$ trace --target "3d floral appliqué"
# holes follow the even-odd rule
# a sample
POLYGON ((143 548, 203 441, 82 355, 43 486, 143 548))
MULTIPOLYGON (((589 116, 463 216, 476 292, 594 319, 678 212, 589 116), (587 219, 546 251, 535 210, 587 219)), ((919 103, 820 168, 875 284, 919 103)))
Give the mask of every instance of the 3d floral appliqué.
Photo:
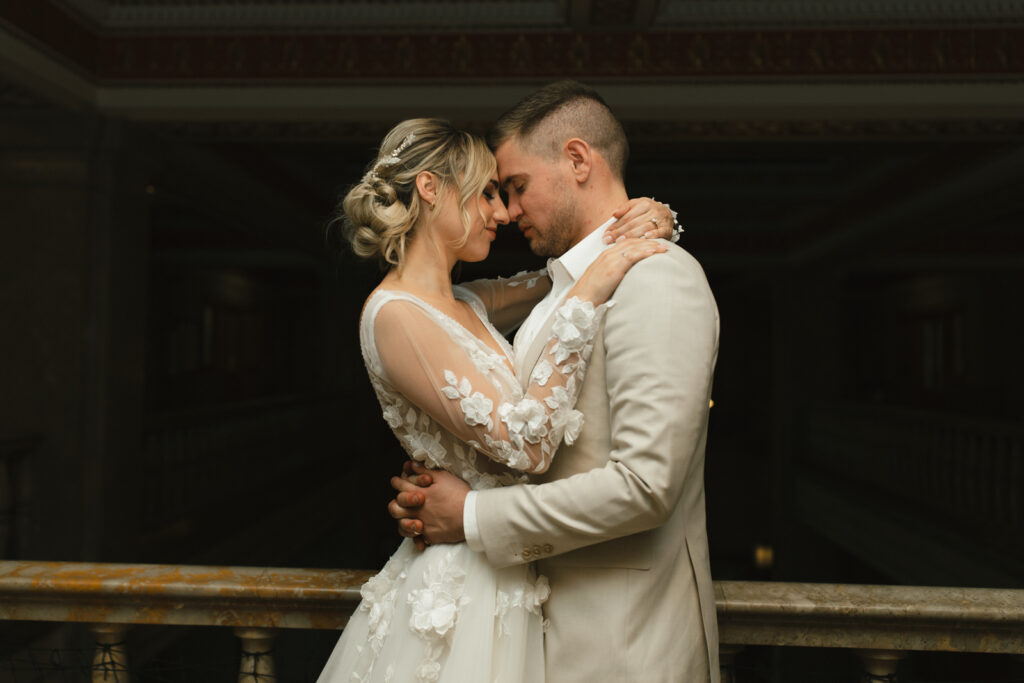
POLYGON ((571 353, 582 351, 587 344, 592 340, 597 328, 597 313, 592 303, 588 301, 582 301, 576 297, 571 297, 559 307, 555 313, 552 329, 553 335, 558 339, 554 347, 555 363, 560 364, 567 360, 571 353))
POLYGON ((451 550, 432 559, 424 573, 424 588, 410 591, 407 597, 407 602, 411 607, 410 628, 423 637, 429 639, 439 639, 448 637, 457 620, 459 608, 469 600, 464 595, 466 573, 462 567, 453 562, 454 551, 451 550))
POLYGON ((531 398, 525 398, 515 404, 507 403, 502 404, 498 410, 499 416, 506 425, 513 443, 521 446, 523 438, 531 443, 539 443, 542 438, 547 435, 547 415, 542 404, 531 398))
MULTIPOLYGON (((552 430, 555 434, 561 433, 565 443, 569 445, 573 444, 578 437, 583 425, 584 417, 580 411, 574 409, 574 396, 571 392, 572 387, 558 387, 552 388, 552 395, 545 400, 546 405, 552 409, 551 418, 550 417, 552 430)), ((575 384, 575 378, 570 377, 569 384, 575 384)))
POLYGON ((550 378, 553 371, 552 365, 544 359, 541 359, 535 366, 531 375, 530 380, 531 384, 536 384, 544 387, 550 378))

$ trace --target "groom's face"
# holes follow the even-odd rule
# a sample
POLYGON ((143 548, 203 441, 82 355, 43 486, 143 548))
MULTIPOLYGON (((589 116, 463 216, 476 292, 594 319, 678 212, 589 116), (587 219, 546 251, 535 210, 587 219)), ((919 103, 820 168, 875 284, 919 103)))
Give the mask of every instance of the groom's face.
POLYGON ((501 186, 508 194, 508 213, 528 241, 533 252, 541 256, 558 257, 577 241, 580 223, 573 186, 559 163, 560 159, 548 159, 524 150, 516 139, 510 139, 495 150, 501 186))

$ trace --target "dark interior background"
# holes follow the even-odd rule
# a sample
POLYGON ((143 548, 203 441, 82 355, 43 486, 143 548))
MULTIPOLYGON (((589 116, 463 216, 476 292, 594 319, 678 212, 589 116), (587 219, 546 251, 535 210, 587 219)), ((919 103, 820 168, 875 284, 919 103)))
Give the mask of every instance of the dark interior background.
MULTIPOLYGON (((0 559, 375 568, 399 542, 384 508, 403 456, 381 417, 362 365, 356 330, 361 303, 381 277, 375 265, 356 262, 328 227, 339 195, 359 176, 387 128, 409 115, 442 115, 478 132, 523 94, 555 77, 575 76, 604 91, 631 138, 628 190, 672 203, 686 228, 681 244, 703 263, 721 310, 721 339, 707 456, 709 535, 715 579, 1024 587, 1024 146, 1024 30, 1014 4, 936 5, 926 12, 913 3, 803 2, 792 16, 752 2, 730 14, 693 0, 511 3, 314 2, 309 16, 284 3, 200 3, 175 11, 168 0, 0 2, 0 559)), ((747 680, 812 680, 821 668, 850 668, 844 653, 811 653, 800 661, 756 650, 747 655, 747 680)), ((461 278, 507 274, 542 264, 512 226, 502 230, 488 262, 463 266, 461 278)), ((1011 658, 922 658, 907 666, 910 681, 956 675, 958 667, 991 678, 1021 674, 1011 658)), ((37 627, 6 625, 6 652, 49 637, 37 627)), ((305 644, 283 644, 315 663, 336 634, 310 634, 305 644)), ((179 633, 138 648, 140 665, 183 642, 179 633)))

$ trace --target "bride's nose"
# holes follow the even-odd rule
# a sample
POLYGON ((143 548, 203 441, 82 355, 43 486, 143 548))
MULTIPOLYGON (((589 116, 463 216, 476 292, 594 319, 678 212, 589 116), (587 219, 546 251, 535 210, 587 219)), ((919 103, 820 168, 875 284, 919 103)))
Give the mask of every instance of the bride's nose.
POLYGON ((510 221, 510 217, 507 209, 503 201, 499 198, 497 202, 498 205, 493 215, 496 222, 500 225, 507 225, 510 221))

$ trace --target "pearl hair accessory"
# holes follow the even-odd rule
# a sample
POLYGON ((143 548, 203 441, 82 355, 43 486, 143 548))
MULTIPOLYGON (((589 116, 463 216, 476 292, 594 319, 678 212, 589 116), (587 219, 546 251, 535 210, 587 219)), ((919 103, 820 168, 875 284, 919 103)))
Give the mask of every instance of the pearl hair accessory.
POLYGON ((362 182, 369 183, 375 180, 379 180, 378 170, 384 167, 389 167, 397 164, 401 162, 400 156, 415 139, 415 133, 409 133, 397 147, 387 156, 379 159, 369 171, 362 177, 362 182))

